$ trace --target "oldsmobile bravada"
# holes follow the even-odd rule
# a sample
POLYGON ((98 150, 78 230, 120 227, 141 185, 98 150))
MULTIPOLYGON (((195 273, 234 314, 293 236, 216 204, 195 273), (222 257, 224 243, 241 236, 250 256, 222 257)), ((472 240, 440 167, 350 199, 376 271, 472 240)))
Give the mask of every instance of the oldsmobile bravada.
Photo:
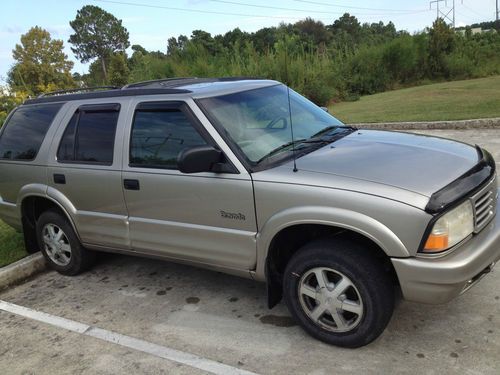
POLYGON ((486 150, 450 140, 399 132, 360 130, 346 125, 281 83, 269 80, 239 79, 170 79, 133 84, 120 88, 55 93, 28 100, 11 113, 0 132, 0 218, 23 233, 28 251, 41 251, 52 268, 65 275, 75 275, 91 267, 98 250, 153 257, 209 268, 267 283, 269 308, 284 299, 295 320, 313 337, 338 346, 359 347, 372 341, 383 332, 393 313, 396 290, 407 300, 433 304, 444 303, 465 292, 493 268, 500 255, 500 229, 495 162, 486 150))

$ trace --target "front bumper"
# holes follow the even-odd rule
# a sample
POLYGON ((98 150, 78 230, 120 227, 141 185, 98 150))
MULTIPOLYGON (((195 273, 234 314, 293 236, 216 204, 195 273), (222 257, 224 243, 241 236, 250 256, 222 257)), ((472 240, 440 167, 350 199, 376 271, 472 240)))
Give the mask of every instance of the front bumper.
POLYGON ((433 304, 445 303, 466 291, 492 269, 495 263, 500 260, 500 200, 497 204, 497 214, 493 219, 484 229, 450 253, 441 257, 433 258, 421 258, 417 257, 407 258, 391 258, 392 262, 396 271, 404 298, 411 301, 433 304))

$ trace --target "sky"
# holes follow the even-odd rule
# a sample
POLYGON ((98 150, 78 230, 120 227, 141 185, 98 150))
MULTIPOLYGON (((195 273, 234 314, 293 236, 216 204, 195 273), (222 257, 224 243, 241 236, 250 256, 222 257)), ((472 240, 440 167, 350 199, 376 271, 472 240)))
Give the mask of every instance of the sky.
MULTIPOLYGON (((393 22, 398 29, 416 32, 430 26, 436 17, 436 3, 430 5, 428 0, 278 0, 271 1, 267 0, 33 0, 13 1, 3 0, 0 16, 0 85, 4 84, 8 70, 13 65, 12 50, 20 40, 21 35, 25 33, 32 27, 37 25, 48 30, 53 38, 63 40, 66 54, 75 64, 73 71, 81 73, 87 72, 88 64, 82 64, 75 58, 67 41, 72 32, 69 22, 75 18, 77 10, 88 4, 99 6, 123 21, 130 34, 131 45, 139 44, 149 50, 158 50, 166 52, 167 40, 173 36, 185 35, 190 36, 193 30, 202 29, 214 35, 224 33, 237 27, 244 31, 253 32, 263 27, 276 26, 281 22, 293 23, 308 16, 330 25, 345 12, 356 16, 361 22, 393 22)), ((473 23, 493 20, 495 16, 495 0, 456 0, 456 26, 462 26, 473 23)), ((446 13, 450 10, 453 0, 440 0, 440 9, 446 13)))

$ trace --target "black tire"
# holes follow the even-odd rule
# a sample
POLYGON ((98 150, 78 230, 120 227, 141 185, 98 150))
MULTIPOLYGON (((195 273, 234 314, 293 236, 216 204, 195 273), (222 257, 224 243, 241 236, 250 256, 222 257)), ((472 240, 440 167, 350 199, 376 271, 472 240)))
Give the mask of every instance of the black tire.
MULTIPOLYGON (((366 249, 360 244, 354 241, 340 237, 317 240, 303 246, 292 258, 287 265, 284 276, 283 285, 284 298, 289 310, 296 321, 312 336, 326 343, 338 346, 353 348, 364 346, 376 339, 384 330, 389 322, 394 310, 394 287, 389 274, 383 270, 381 262, 370 253, 370 249, 366 249), (322 322, 316 322, 308 315, 306 301, 313 301, 309 313, 319 304, 318 299, 307 297, 301 297, 298 289, 310 272, 319 268, 323 267, 337 271, 350 279, 354 287, 349 291, 359 297, 361 314, 352 314, 351 322, 357 320, 357 325, 344 332, 334 332, 325 328, 325 319, 334 322, 333 315, 329 315, 329 310, 319 318, 322 322)), ((310 279, 314 283, 316 274, 310 279)), ((315 290, 321 290, 318 284, 315 290)), ((344 310, 336 310, 344 314, 344 310)), ((346 298, 345 293, 342 298, 346 298)))
POLYGON ((78 274, 90 268, 95 261, 96 256, 95 253, 86 249, 82 246, 71 225, 65 217, 57 211, 53 210, 49 210, 41 214, 36 224, 36 230, 38 243, 42 253, 46 260, 49 267, 64 275, 73 276, 78 274), (58 264, 50 257, 43 239, 43 234, 44 228, 48 225, 55 225, 62 230, 70 246, 71 253, 70 251, 69 263, 64 265, 58 264))

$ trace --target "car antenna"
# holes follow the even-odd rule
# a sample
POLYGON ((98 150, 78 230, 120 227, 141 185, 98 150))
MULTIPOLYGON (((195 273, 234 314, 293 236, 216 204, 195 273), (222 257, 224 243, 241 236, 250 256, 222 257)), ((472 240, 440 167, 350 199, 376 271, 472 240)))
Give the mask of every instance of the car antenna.
POLYGON ((288 50, 287 45, 285 39, 285 73, 287 92, 288 109, 289 113, 289 118, 291 134, 292 149, 293 157, 293 172, 297 172, 298 171, 296 161, 296 152, 294 140, 293 123, 292 119, 291 106, 290 92, 288 70, 288 50))

